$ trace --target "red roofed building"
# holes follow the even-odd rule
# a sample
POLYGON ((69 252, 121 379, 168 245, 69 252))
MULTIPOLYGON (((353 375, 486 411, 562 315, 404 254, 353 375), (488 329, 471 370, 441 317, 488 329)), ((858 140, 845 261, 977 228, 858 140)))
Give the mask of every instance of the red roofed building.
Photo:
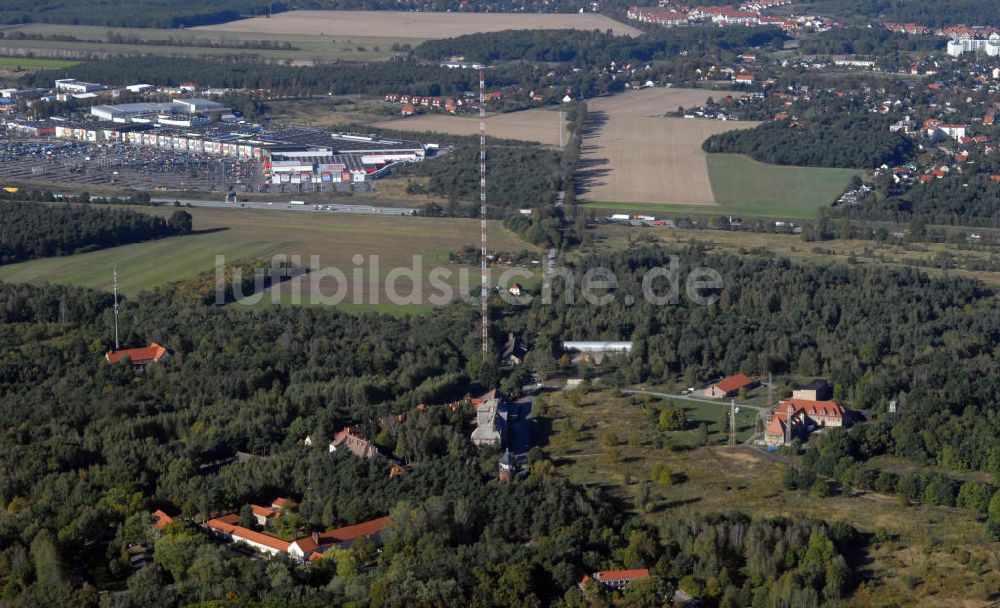
POLYGON ((583 589, 589 581, 594 580, 600 587, 616 590, 620 590, 626 587, 630 583, 637 580, 648 579, 650 574, 648 569, 632 569, 628 570, 598 571, 591 576, 585 576, 579 585, 583 589))
POLYGON ((377 544, 381 544, 381 534, 389 521, 387 517, 382 517, 370 521, 325 532, 317 533, 296 540, 288 547, 288 552, 291 556, 303 561, 316 559, 312 556, 320 554, 334 547, 345 548, 350 546, 355 542, 363 538, 369 539, 377 544))
POLYGON ((785 422, 783 422, 779 416, 773 415, 764 432, 764 443, 768 446, 779 446, 784 445, 787 435, 785 422))
POLYGON ((839 428, 845 426, 846 409, 835 401, 817 401, 793 398, 782 401, 775 410, 764 432, 764 444, 771 446, 784 444, 795 438, 803 438, 816 428, 839 428))
POLYGON ((264 526, 272 519, 278 516, 279 511, 274 509, 253 504, 251 506, 252 514, 259 526, 264 526))
POLYGON ((742 373, 724 379, 717 383, 711 385, 705 389, 704 396, 711 398, 726 398, 735 396, 741 388, 753 388, 758 383, 742 373))
POLYGON ((161 532, 165 530, 165 528, 173 522, 173 519, 160 509, 158 509, 152 513, 154 527, 161 532))
POLYGON ((147 347, 125 349, 106 352, 106 358, 109 363, 115 364, 127 357, 131 360, 132 365, 139 368, 144 367, 150 363, 162 361, 170 356, 169 351, 164 347, 154 342, 147 347))
POLYGON ((236 513, 208 520, 204 525, 216 535, 233 542, 246 545, 256 550, 273 556, 278 554, 287 552, 291 543, 270 535, 254 531, 238 525, 239 517, 236 513))

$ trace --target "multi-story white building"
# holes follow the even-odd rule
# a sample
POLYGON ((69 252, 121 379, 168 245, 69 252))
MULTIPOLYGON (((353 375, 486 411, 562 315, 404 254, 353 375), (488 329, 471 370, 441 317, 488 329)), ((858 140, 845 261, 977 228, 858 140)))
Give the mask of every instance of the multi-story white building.
POLYGON ((995 57, 1000 56, 1000 34, 993 32, 988 37, 975 36, 968 34, 955 36, 948 42, 946 52, 955 58, 966 53, 970 53, 982 52, 991 57, 995 57))

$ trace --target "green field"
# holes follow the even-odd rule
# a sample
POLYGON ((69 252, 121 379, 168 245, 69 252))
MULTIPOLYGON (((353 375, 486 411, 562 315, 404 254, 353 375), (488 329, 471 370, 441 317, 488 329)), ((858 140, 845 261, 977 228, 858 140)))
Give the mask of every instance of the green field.
MULTIPOLYGON (((289 60, 298 63, 326 62, 340 60, 386 60, 394 54, 390 47, 395 43, 405 43, 416 47, 423 39, 402 39, 366 36, 336 37, 309 35, 287 35, 150 28, 146 29, 50 24, 28 24, 11 28, 5 31, 46 36, 73 36, 81 41, 0 39, 0 53, 14 49, 30 50, 37 55, 68 56, 149 55, 176 56, 256 56, 275 61, 289 60), (293 49, 263 49, 219 48, 189 45, 107 43, 109 34, 146 41, 208 41, 223 42, 248 41, 288 42, 293 49)), ((34 67, 65 67, 61 64, 34 67)))
POLYGON ((864 171, 855 169, 808 168, 779 166, 760 163, 742 155, 712 154, 708 156, 709 175, 718 206, 726 210, 751 215, 798 217, 815 217, 820 208, 830 204, 842 193, 852 177, 864 175, 864 171))
MULTIPOLYGON (((459 267, 447 262, 448 253, 479 242, 478 221, 465 219, 319 214, 297 211, 188 208, 194 219, 195 234, 124 246, 72 256, 36 260, 0 267, 0 280, 15 282, 62 283, 109 290, 111 266, 117 265, 121 288, 125 294, 131 294, 213 270, 217 256, 224 256, 228 262, 254 257, 269 257, 276 254, 299 255, 301 265, 337 268, 352 280, 355 267, 363 270, 362 294, 349 290, 342 304, 346 309, 388 311, 395 307, 380 294, 378 300, 372 295, 394 267, 413 267, 412 255, 422 255, 422 277, 426 278, 432 267, 442 266, 457 274, 459 267), (371 269, 371 255, 378 257, 378 270, 371 269), (353 263, 354 255, 365 256, 362 266, 353 263), (314 265, 311 255, 319 256, 314 265)), ((517 251, 534 248, 493 221, 489 233, 491 246, 502 251, 517 251)), ((174 207, 138 207, 143 211, 165 215, 173 213, 174 207)), ((415 303, 401 306, 399 311, 420 312, 428 308, 415 303)), ((466 269, 473 285, 479 285, 477 269, 466 269)), ((277 295, 279 302, 289 302, 287 293, 277 295)), ((405 279, 397 292, 407 294, 405 279)), ((324 294, 335 293, 324 285, 324 294)), ((454 273, 450 284, 457 284, 454 273)))
POLYGON ((717 205, 692 205, 665 203, 587 202, 585 206, 600 210, 641 214, 676 214, 680 212, 699 215, 730 214, 790 218, 816 218, 819 209, 832 203, 844 190, 853 175, 864 176, 864 170, 776 166, 758 162, 742 155, 726 154, 712 154, 707 157, 709 175, 717 205))
POLYGON ((0 66, 7 67, 30 68, 61 68, 70 67, 79 63, 78 61, 51 59, 44 59, 28 57, 12 57, 0 56, 0 66))

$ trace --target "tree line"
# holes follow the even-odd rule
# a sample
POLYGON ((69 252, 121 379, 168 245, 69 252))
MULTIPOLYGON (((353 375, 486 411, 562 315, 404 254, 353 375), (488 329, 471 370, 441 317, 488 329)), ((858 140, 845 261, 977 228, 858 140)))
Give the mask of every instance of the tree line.
POLYGON ((131 210, 114 209, 98 209, 88 205, 76 203, 52 204, 6 201, 0 201, 0 263, 9 264, 36 258, 69 255, 132 243, 190 233, 192 228, 191 215, 178 209, 170 218, 157 217, 131 210))
MULTIPOLYGON (((22 81, 25 86, 50 86, 53 78, 69 77, 112 85, 122 85, 146 79, 155 73, 158 85, 173 86, 192 81, 211 86, 248 89, 266 89, 277 95, 316 94, 345 94, 358 93, 383 96, 391 91, 430 96, 457 96, 478 87, 478 73, 471 70, 456 70, 410 61, 316 66, 312 67, 275 65, 249 61, 245 58, 222 58, 128 57, 85 62, 65 69, 40 71, 24 76, 22 81)), ((510 86, 530 79, 531 69, 525 66, 512 66, 490 71, 490 82, 493 87, 510 86)))
POLYGON ((414 50, 418 56, 433 60, 441 60, 458 55, 480 62, 515 61, 571 63, 582 65, 606 65, 612 62, 652 61, 656 59, 666 59, 684 51, 709 54, 727 51, 733 52, 750 47, 770 46, 779 49, 788 35, 776 28, 722 28, 706 26, 695 26, 668 30, 657 28, 637 37, 619 36, 606 32, 569 29, 563 30, 512 30, 490 33, 479 33, 423 42, 414 50))

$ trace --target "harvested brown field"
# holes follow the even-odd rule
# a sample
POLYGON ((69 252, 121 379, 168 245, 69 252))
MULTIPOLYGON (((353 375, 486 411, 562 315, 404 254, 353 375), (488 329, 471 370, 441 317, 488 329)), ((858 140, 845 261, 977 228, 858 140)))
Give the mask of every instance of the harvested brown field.
MULTIPOLYGON (((488 136, 500 138, 536 142, 548 145, 558 145, 560 141, 560 115, 558 111, 541 109, 530 109, 516 112, 486 116, 486 132, 488 136)), ((374 127, 405 131, 443 133, 453 135, 476 135, 479 131, 479 116, 459 116, 439 114, 426 114, 421 116, 403 118, 373 123, 374 127)))
POLYGON ((587 100, 588 112, 601 112, 615 116, 662 116, 666 113, 676 111, 678 107, 691 107, 701 105, 710 97, 719 100, 731 95, 737 97, 743 94, 737 91, 721 90, 717 91, 702 89, 676 88, 647 88, 639 90, 631 90, 614 95, 599 97, 587 100))
POLYGON ((589 115, 582 146, 581 169, 578 179, 582 200, 608 202, 712 205, 716 203, 709 177, 706 155, 701 148, 702 142, 711 135, 739 128, 749 128, 758 124, 753 122, 730 122, 662 117, 666 112, 703 103, 709 95, 719 99, 733 92, 690 89, 645 89, 587 101, 589 115))
POLYGON ((497 13, 486 14, 386 11, 320 11, 298 10, 281 13, 270 17, 259 17, 234 21, 223 24, 191 28, 197 30, 267 34, 284 34, 399 38, 410 39, 449 38, 467 34, 517 29, 547 30, 552 29, 610 30, 619 35, 640 35, 641 31, 602 15, 590 14, 531 14, 497 13))

